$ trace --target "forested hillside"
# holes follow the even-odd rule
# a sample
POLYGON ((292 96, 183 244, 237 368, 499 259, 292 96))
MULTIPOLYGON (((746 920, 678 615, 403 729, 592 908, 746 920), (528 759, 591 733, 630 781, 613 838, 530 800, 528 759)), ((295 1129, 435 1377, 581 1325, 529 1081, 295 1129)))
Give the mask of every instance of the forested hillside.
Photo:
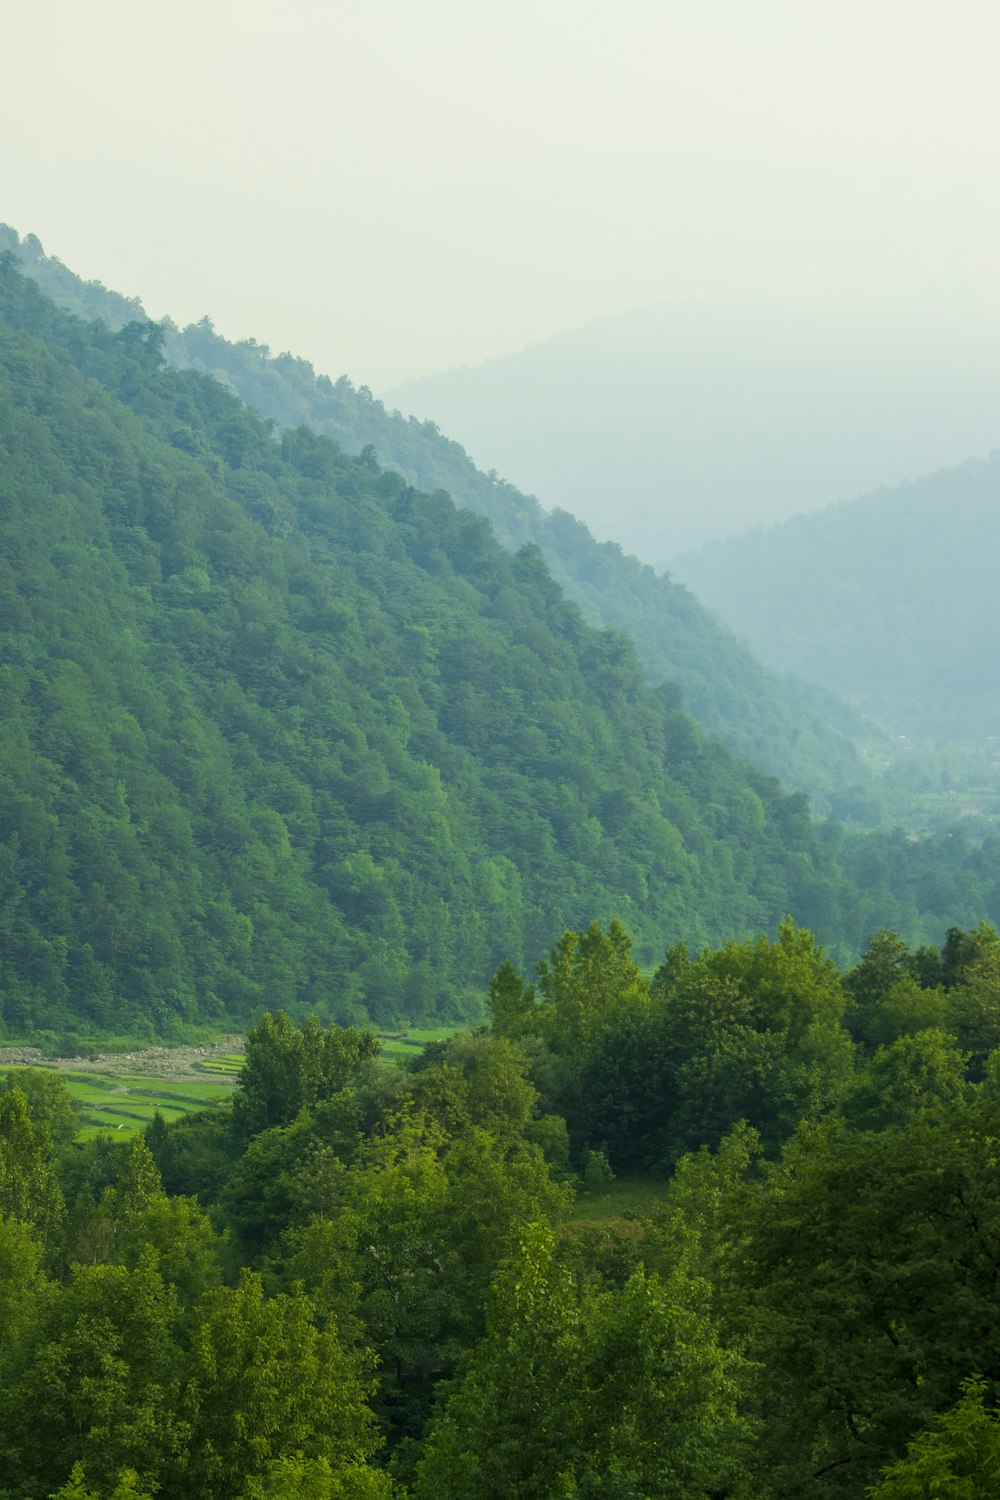
MULTIPOLYGON (((846 706, 831 701, 807 708, 778 676, 766 670, 683 586, 627 555, 614 543, 597 543, 584 525, 565 510, 549 511, 496 476, 478 470, 458 443, 447 439, 432 422, 418 422, 389 411, 363 387, 317 375, 308 361, 285 354, 276 356, 252 340, 234 344, 220 337, 207 319, 183 329, 165 323, 164 351, 169 363, 210 373, 282 428, 306 424, 336 440, 348 453, 359 454, 370 445, 379 463, 400 473, 412 485, 427 492, 445 488, 458 504, 488 518, 502 545, 514 552, 529 541, 541 548, 554 578, 592 623, 629 634, 646 675, 654 682, 670 681, 681 689, 685 709, 741 757, 779 777, 788 786, 808 793, 817 809, 864 821, 877 822, 877 798, 850 740, 858 728, 846 706)), ((0 225, 0 248, 9 248, 50 297, 85 318, 100 318, 114 329, 145 316, 140 302, 78 279, 30 235, 22 242, 13 230, 0 225)))
POLYGON ((314 1005, 339 1018, 458 1012, 502 957, 530 954, 552 927, 624 915, 645 963, 681 937, 695 944, 768 928, 787 911, 849 949, 887 920, 916 936, 995 912, 995 850, 967 851, 955 837, 912 843, 897 835, 852 838, 811 825, 804 800, 734 760, 681 712, 674 689, 647 687, 628 641, 588 627, 552 581, 537 550, 504 553, 484 522, 303 428, 280 436, 212 379, 162 369, 157 327, 136 322, 115 333, 57 310, 5 260, 0 295, 2 469, 3 998, 9 1030, 166 1032, 181 1022, 249 1018, 264 1004, 314 1005))
POLYGON ((592 632, 562 599, 537 553, 504 554, 483 522, 301 429, 281 439, 213 380, 161 371, 157 329, 134 323, 117 335, 59 313, 8 265, 3 278, 4 608, 4 994, 9 1026, 109 1026, 252 1014, 260 1004, 322 1002, 339 1015, 453 1007, 505 954, 529 952, 543 928, 587 914, 632 913, 650 958, 665 936, 707 937, 773 922, 785 908, 810 906, 809 888, 843 884, 800 805, 708 743, 667 692, 647 689, 626 641, 592 632))
POLYGON ((796 673, 838 693, 892 732, 951 742, 1000 735, 1000 638, 997 627, 996 580, 1000 557, 1000 452, 907 484, 719 543, 677 561, 678 572, 775 668, 796 673))

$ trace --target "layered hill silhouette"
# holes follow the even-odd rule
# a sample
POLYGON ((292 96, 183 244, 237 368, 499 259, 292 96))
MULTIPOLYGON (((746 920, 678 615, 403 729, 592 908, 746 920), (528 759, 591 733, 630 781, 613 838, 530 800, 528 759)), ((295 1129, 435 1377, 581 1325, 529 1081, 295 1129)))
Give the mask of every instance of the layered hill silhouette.
MULTIPOLYGON (((354 455, 370 448, 376 460, 424 491, 446 490, 458 504, 488 518, 500 542, 512 552, 529 542, 539 546, 555 579, 592 624, 611 627, 630 635, 648 680, 676 684, 692 717, 740 756, 810 796, 816 809, 870 823, 878 821, 878 796, 852 742, 863 730, 847 705, 814 693, 810 699, 767 669, 682 585, 625 554, 616 543, 598 543, 583 524, 566 510, 550 511, 497 476, 478 470, 461 446, 443 435, 433 422, 405 418, 344 377, 332 382, 303 359, 271 352, 253 341, 227 342, 206 319, 182 329, 166 322, 163 349, 170 364, 209 373, 282 428, 306 424, 332 438, 354 455)), ((0 241, 54 301, 85 318, 98 318, 114 329, 146 317, 141 302, 80 279, 44 250, 36 238, 0 225, 0 241)))
POLYGON ((944 314, 926 306, 839 309, 789 304, 752 306, 688 302, 650 306, 598 320, 499 359, 410 382, 383 394, 407 412, 434 419, 460 437, 479 465, 495 468, 551 505, 566 506, 595 530, 653 564, 758 524, 769 524, 960 462, 1000 443, 1000 375, 993 331, 974 310, 944 314))
POLYGON ((537 548, 507 554, 483 521, 303 427, 280 434, 211 378, 163 367, 160 329, 137 320, 116 331, 58 310, 5 256, 0 273, 0 692, 1 993, 7 1034, 173 1033, 187 1022, 243 1021, 276 1004, 345 1019, 460 1013, 504 957, 529 965, 560 928, 621 916, 647 964, 678 938, 697 944, 770 928, 787 911, 831 943, 856 950, 874 928, 893 924, 918 937, 994 914, 993 848, 967 852, 958 841, 856 835, 810 823, 805 800, 735 760, 681 710, 675 689, 649 687, 627 639, 589 627, 553 581, 537 548))
POLYGON ((1000 568, 1000 451, 987 457, 769 528, 748 533, 679 559, 675 567, 773 667, 821 682, 892 732, 949 743, 1000 735, 1000 631, 997 614, 997 579, 1000 568))

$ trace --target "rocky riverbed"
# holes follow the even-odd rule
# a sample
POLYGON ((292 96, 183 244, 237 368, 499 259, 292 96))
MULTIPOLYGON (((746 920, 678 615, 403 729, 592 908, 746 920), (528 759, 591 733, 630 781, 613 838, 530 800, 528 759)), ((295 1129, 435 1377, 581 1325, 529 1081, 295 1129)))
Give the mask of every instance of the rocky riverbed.
MULTIPOLYGON (((83 1070, 117 1076, 129 1074, 178 1080, 205 1081, 207 1074, 202 1064, 223 1055, 244 1051, 245 1038, 233 1034, 210 1046, 192 1047, 155 1047, 123 1053, 99 1053, 57 1058, 48 1057, 38 1049, 27 1047, 0 1048, 0 1067, 43 1067, 63 1071, 83 1070)), ((213 1077, 222 1082, 226 1081, 222 1075, 212 1073, 213 1077)))

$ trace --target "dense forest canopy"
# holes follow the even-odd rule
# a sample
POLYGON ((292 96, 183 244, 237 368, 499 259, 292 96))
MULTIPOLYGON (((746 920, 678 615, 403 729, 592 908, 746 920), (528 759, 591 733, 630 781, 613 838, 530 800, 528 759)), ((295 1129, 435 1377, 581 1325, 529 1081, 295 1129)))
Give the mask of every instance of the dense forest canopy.
POLYGON ((385 1062, 371 1033, 268 1012, 251 1031, 234 1103, 126 1139, 74 1142, 73 1105, 58 1074, 14 1068, 0 1082, 0 1488, 4 1500, 489 1500, 978 1500, 992 1493, 1000 1444, 996 1246, 1000 1215, 995 1163, 1000 1141, 1000 941, 993 927, 950 931, 942 947, 913 950, 892 931, 877 934, 853 970, 838 969, 803 928, 693 953, 676 947, 650 981, 636 968, 624 928, 594 924, 561 935, 529 985, 508 960, 491 982, 491 1024, 434 1045, 405 1064, 385 1062), (615 1215, 615 1174, 627 1171, 636 1208, 615 1215))
MULTIPOLYGON (((218 335, 207 317, 182 329, 165 320, 163 350, 170 364, 209 373, 282 428, 306 425, 332 438, 351 455, 371 448, 380 464, 401 474, 413 487, 430 492, 445 488, 457 504, 488 518, 500 543, 513 552, 532 542, 540 548, 554 578, 592 624, 622 631, 632 639, 642 668, 652 683, 669 681, 681 689, 685 710, 740 757, 780 778, 788 787, 808 793, 817 807, 864 823, 878 822, 879 803, 873 784, 852 743, 863 731, 847 706, 816 692, 804 704, 801 692, 764 668, 682 585, 626 554, 614 543, 598 543, 571 509, 549 511, 495 474, 478 470, 458 443, 444 436, 434 422, 404 418, 343 376, 334 382, 291 353, 276 355, 253 339, 233 343, 218 335)), ((52 256, 46 256, 36 238, 0 225, 0 249, 8 248, 50 298, 86 319, 99 318, 114 330, 146 316, 138 299, 122 297, 98 283, 82 281, 52 256)))

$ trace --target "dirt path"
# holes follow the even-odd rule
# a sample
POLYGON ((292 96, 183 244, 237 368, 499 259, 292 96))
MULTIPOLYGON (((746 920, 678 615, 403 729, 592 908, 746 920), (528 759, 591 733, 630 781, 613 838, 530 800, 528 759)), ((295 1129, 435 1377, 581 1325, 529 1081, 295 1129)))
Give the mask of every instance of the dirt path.
POLYGON ((209 1074, 199 1065, 220 1055, 243 1051, 245 1043, 244 1037, 232 1035, 211 1046, 195 1047, 156 1047, 124 1053, 102 1053, 63 1058, 46 1057, 39 1049, 20 1047, 0 1048, 0 1066, 9 1067, 25 1066, 51 1068, 57 1071, 84 1071, 119 1076, 129 1074, 183 1081, 205 1081, 211 1076, 221 1083, 227 1080, 218 1074, 209 1074))

